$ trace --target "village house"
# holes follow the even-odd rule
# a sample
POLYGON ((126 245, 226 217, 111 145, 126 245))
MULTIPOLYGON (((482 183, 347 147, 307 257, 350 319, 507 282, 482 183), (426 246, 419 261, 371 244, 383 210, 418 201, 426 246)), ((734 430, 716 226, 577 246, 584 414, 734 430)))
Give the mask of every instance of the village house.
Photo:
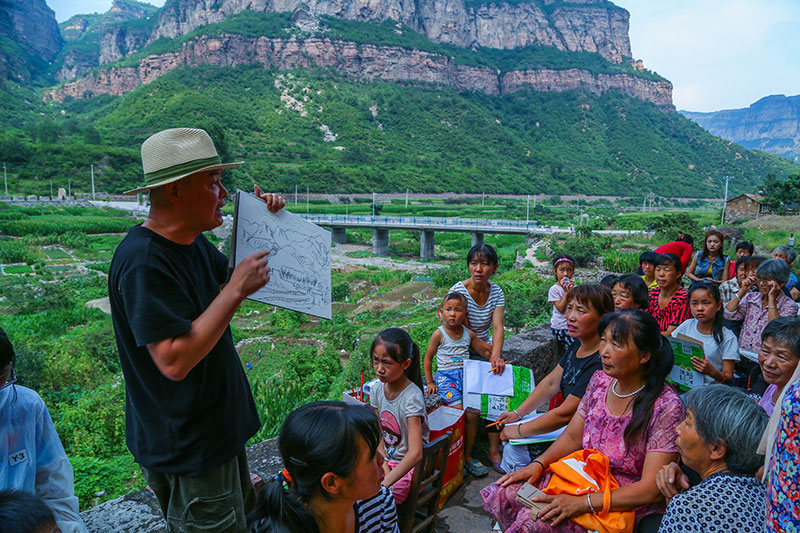
POLYGON ((727 201, 725 213, 725 223, 731 223, 744 218, 755 218, 764 214, 763 197, 756 194, 743 194, 727 201))

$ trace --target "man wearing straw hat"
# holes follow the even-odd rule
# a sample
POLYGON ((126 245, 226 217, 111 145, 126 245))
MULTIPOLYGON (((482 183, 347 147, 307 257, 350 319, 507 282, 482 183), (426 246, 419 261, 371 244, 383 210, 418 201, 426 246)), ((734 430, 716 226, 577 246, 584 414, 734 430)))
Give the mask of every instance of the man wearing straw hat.
MULTIPOLYGON (((201 234, 222 224, 222 210, 227 192, 220 180, 220 172, 242 162, 222 163, 207 132, 198 129, 180 128, 161 131, 144 141, 141 151, 146 184, 125 194, 150 191, 151 208, 146 222, 132 227, 115 252, 109 272, 109 294, 116 339, 126 386, 126 442, 160 503, 170 531, 246 531, 246 514, 255 502, 244 447, 261 426, 247 379, 234 347, 229 323, 242 301, 269 281, 268 251, 258 252, 244 259, 228 277, 228 260, 201 234)), ((263 194, 256 185, 255 191, 275 213, 285 205, 280 195, 263 194)))

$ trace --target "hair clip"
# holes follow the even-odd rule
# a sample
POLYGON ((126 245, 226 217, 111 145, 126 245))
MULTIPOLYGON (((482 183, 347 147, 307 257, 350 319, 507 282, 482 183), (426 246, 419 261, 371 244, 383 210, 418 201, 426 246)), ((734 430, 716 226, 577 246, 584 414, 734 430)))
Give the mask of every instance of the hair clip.
POLYGON ((296 466, 303 468, 307 468, 309 465, 305 462, 301 460, 294 457, 289 457, 289 458, 288 462, 296 466))

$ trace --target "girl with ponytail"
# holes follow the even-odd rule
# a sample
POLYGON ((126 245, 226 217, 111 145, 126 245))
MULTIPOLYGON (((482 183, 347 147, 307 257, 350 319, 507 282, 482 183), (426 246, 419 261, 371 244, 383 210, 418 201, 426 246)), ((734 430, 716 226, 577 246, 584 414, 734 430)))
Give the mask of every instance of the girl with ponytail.
POLYGON ((391 487, 397 504, 404 502, 408 494, 414 467, 421 459, 424 444, 428 442, 429 431, 422 387, 419 347, 404 330, 397 328, 387 328, 380 333, 372 343, 370 350, 373 367, 380 381, 370 389, 370 404, 377 409, 383 434, 381 450, 388 462, 384 464, 385 478, 382 485, 391 487))
POLYGON ((586 531, 570 519, 586 513, 596 513, 604 509, 603 492, 579 496, 564 494, 543 496, 535 499, 545 503, 545 508, 530 517, 516 501, 517 493, 526 480, 545 490, 551 474, 543 474, 549 465, 581 449, 595 449, 609 458, 610 472, 621 486, 610 493, 610 511, 635 510, 637 525, 644 530, 642 520, 653 514, 665 512, 664 500, 654 480, 660 468, 678 459, 677 430, 684 417, 684 409, 680 397, 664 382, 674 363, 672 350, 667 340, 663 338, 657 321, 650 314, 638 309, 624 309, 604 316, 599 323, 602 371, 595 372, 572 419, 562 435, 541 455, 528 466, 500 478, 497 483, 482 490, 484 506, 499 522, 505 532, 582 532, 586 531))
POLYGON ((248 518, 251 533, 324 533, 338 531, 355 531, 359 533, 397 533, 396 508, 390 492, 379 484, 383 478, 383 458, 378 451, 380 440, 380 429, 373 411, 365 406, 347 405, 341 402, 314 402, 298 408, 288 416, 279 434, 278 447, 285 467, 261 492, 256 508, 248 518))

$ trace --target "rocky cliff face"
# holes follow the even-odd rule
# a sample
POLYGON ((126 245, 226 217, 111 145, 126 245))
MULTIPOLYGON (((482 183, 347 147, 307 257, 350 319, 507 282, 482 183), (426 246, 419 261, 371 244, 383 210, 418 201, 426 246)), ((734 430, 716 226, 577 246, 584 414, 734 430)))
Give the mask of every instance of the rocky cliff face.
POLYGON ((460 90, 472 90, 492 94, 513 92, 526 87, 544 91, 559 91, 575 89, 585 89, 597 95, 610 91, 618 91, 634 97, 652 101, 660 106, 671 107, 671 84, 667 82, 653 82, 625 74, 612 75, 594 74, 580 69, 558 70, 549 69, 514 71, 501 75, 493 69, 455 64, 450 57, 428 52, 397 47, 362 44, 325 38, 297 39, 252 38, 239 35, 203 36, 185 43, 181 51, 146 57, 135 67, 108 68, 46 92, 45 99, 62 101, 66 98, 81 98, 98 94, 121 95, 155 79, 178 67, 205 64, 224 66, 236 66, 258 63, 267 68, 287 69, 314 66, 330 67, 361 80, 417 81, 445 85, 460 90))
POLYGON ((772 95, 761 99, 745 109, 724 110, 710 113, 697 113, 681 111, 686 117, 694 121, 714 135, 733 141, 747 148, 765 150, 800 162, 800 95, 789 97, 782 95, 772 95))
POLYGON ((53 11, 49 8, 44 0, 0 0, 0 36, 10 40, 13 44, 9 47, 0 47, 0 79, 12 77, 20 81, 30 80, 36 67, 35 62, 49 62, 57 55, 61 47, 62 41, 53 11), (11 52, 10 47, 17 47, 27 58, 11 52))
POLYGON ((149 40, 152 24, 147 24, 147 18, 155 13, 156 7, 130 0, 114 0, 111 9, 102 15, 77 15, 61 25, 61 31, 66 44, 55 78, 60 83, 78 78, 92 69, 120 59, 142 48, 149 40), (121 23, 137 19, 144 24, 126 25, 121 23))
POLYGON ((561 50, 598 52, 611 62, 621 62, 623 57, 631 57, 628 12, 604 0, 579 0, 566 3, 555 0, 537 0, 521 3, 489 3, 466 6, 464 0, 341 0, 334 2, 327 0, 172 0, 159 14, 156 26, 151 36, 151 41, 163 37, 174 38, 187 33, 200 26, 218 22, 229 16, 247 9, 258 12, 293 12, 304 6, 314 15, 329 15, 346 19, 370 22, 382 22, 388 19, 401 21, 432 40, 464 47, 480 46, 505 49, 533 45, 553 46, 561 50))

